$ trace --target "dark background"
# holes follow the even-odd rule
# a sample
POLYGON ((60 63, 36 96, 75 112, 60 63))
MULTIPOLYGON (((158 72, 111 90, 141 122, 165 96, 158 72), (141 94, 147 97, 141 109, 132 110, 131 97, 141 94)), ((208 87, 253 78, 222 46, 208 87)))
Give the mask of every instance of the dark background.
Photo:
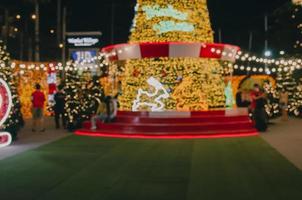
MULTIPOLYGON (((259 54, 263 52, 265 36, 269 41, 269 48, 277 52, 281 50, 291 51, 295 37, 291 9, 290 0, 208 0, 208 4, 210 12, 212 24, 215 35, 216 42, 218 42, 218 30, 221 29, 223 43, 228 43, 240 46, 243 49, 248 49, 250 31, 253 35, 253 43, 251 51, 259 54), (268 34, 264 34, 264 16, 266 13, 269 17, 269 30, 268 34)), ((67 6, 67 31, 101 31, 103 35, 102 45, 107 45, 113 43, 121 43, 127 41, 134 13, 135 0, 66 0, 62 2, 67 6)), ((45 0, 41 5, 41 60, 56 60, 60 59, 60 50, 56 38, 56 34, 50 34, 49 30, 52 29, 56 30, 56 0, 45 0)), ((16 22, 12 20, 11 25, 23 31, 25 35, 24 39, 24 60, 28 59, 29 39, 33 37, 34 23, 29 17, 34 11, 34 5, 28 0, 0 0, 0 24, 3 25, 3 10, 8 8, 12 17, 18 14, 22 15, 22 20, 16 22)), ((20 41, 17 32, 14 37, 10 37, 8 45, 13 58, 20 59, 20 53, 19 49, 20 41)))

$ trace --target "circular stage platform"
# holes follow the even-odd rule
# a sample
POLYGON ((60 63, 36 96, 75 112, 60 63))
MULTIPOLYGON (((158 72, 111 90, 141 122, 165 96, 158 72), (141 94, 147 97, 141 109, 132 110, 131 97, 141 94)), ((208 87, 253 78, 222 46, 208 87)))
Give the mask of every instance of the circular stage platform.
POLYGON ((257 136, 258 133, 248 115, 246 110, 235 109, 237 110, 225 110, 201 112, 123 112, 119 112, 116 121, 112 123, 103 123, 99 121, 97 123, 97 130, 91 130, 91 123, 87 121, 83 125, 83 129, 75 131, 76 135, 99 137, 122 138, 154 139, 183 139, 206 138, 218 138, 241 137, 257 136))

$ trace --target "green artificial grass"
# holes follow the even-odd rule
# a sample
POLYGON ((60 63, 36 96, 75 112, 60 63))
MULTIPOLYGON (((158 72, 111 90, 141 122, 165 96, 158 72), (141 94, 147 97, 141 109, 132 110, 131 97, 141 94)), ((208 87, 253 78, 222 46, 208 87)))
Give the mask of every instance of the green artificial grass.
POLYGON ((10 199, 34 200, 38 199, 49 200, 84 200, 88 199, 103 200, 208 200, 219 200, 223 199, 238 200, 282 200, 295 200, 302 199, 302 173, 259 137, 227 139, 191 140, 143 140, 94 138, 72 136, 31 151, 0 161, 0 200, 10 199))

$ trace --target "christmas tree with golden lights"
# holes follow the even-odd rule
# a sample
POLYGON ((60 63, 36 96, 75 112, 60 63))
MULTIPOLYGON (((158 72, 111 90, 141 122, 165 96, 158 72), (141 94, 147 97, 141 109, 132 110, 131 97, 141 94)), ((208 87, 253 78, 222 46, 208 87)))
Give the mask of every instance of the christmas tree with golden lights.
MULTIPOLYGON (((128 60, 125 65, 125 70, 122 85, 122 94, 119 99, 121 110, 133 110, 133 102, 138 99, 142 102, 158 102, 158 97, 166 90, 169 94, 169 98, 160 99, 164 104, 164 110, 190 111, 203 110, 225 107, 225 96, 224 91, 225 85, 222 76, 223 70, 218 60, 202 58, 146 58, 139 60, 128 60), (147 82, 150 77, 156 78, 162 85, 162 90, 156 91, 156 88, 147 82), (158 91, 158 95, 143 95, 138 98, 138 91, 145 91, 145 93, 153 94, 158 91)), ((164 42, 213 43, 214 39, 209 16, 206 0, 138 0, 135 9, 135 16, 131 30, 129 42, 134 43, 150 42, 151 43, 164 42)), ((142 103, 138 110, 151 110, 151 108, 142 103)))
POLYGON ((12 136, 13 140, 15 140, 20 129, 24 126, 24 122, 23 117, 21 111, 21 104, 18 93, 17 88, 17 77, 13 70, 11 63, 10 56, 8 52, 7 53, 7 48, 3 41, 0 40, 0 78, 1 78, 7 83, 12 95, 12 106, 11 110, 7 119, 3 125, 0 129, 1 131, 5 131, 9 132, 12 136))

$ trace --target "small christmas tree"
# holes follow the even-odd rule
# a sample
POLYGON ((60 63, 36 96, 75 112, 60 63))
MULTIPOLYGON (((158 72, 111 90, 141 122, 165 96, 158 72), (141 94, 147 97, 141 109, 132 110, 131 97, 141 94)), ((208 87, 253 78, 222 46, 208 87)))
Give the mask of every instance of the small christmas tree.
POLYGON ((296 81, 293 77, 293 72, 290 70, 287 71, 279 73, 277 77, 277 88, 278 92, 285 90, 288 94, 288 110, 289 114, 294 115, 297 109, 297 106, 295 97, 295 93, 297 90, 297 85, 296 81))
POLYGON ((98 76, 93 76, 91 81, 88 82, 85 86, 82 92, 83 95, 81 99, 81 121, 88 120, 96 111, 100 103, 103 99, 104 97, 104 93, 103 89, 100 84, 100 77, 98 76))
POLYGON ((78 120, 80 116, 81 112, 81 106, 80 97, 81 87, 80 78, 77 73, 76 71, 72 70, 71 71, 67 71, 65 75, 66 76, 65 83, 66 100, 65 107, 67 121, 67 125, 69 130, 72 130, 76 128, 78 124, 78 120))
POLYGON ((66 95, 66 104, 65 108, 66 112, 66 116, 68 121, 68 127, 70 131, 81 126, 82 122, 89 119, 95 112, 104 95, 103 89, 101 85, 99 80, 100 76, 95 76, 91 77, 91 73, 89 72, 85 73, 85 75, 78 72, 78 71, 73 70, 71 71, 67 71, 66 76, 65 85, 66 85, 65 89, 66 95), (88 77, 91 80, 87 80, 87 73, 88 77))
POLYGON ((270 81, 265 81, 264 84, 263 89, 264 87, 264 92, 266 93, 267 97, 267 104, 265 105, 265 109, 267 113, 270 118, 274 118, 280 116, 279 96, 279 95, 276 89, 271 83, 270 81))
POLYGON ((0 41, 0 78, 7 82, 12 94, 12 108, 9 116, 2 128, 3 130, 8 132, 12 134, 13 139, 16 139, 18 131, 24 126, 24 123, 23 118, 21 112, 21 105, 17 91, 16 82, 17 84, 16 77, 13 73, 13 71, 10 64, 10 59, 9 55, 6 50, 6 47, 2 41, 0 41))

